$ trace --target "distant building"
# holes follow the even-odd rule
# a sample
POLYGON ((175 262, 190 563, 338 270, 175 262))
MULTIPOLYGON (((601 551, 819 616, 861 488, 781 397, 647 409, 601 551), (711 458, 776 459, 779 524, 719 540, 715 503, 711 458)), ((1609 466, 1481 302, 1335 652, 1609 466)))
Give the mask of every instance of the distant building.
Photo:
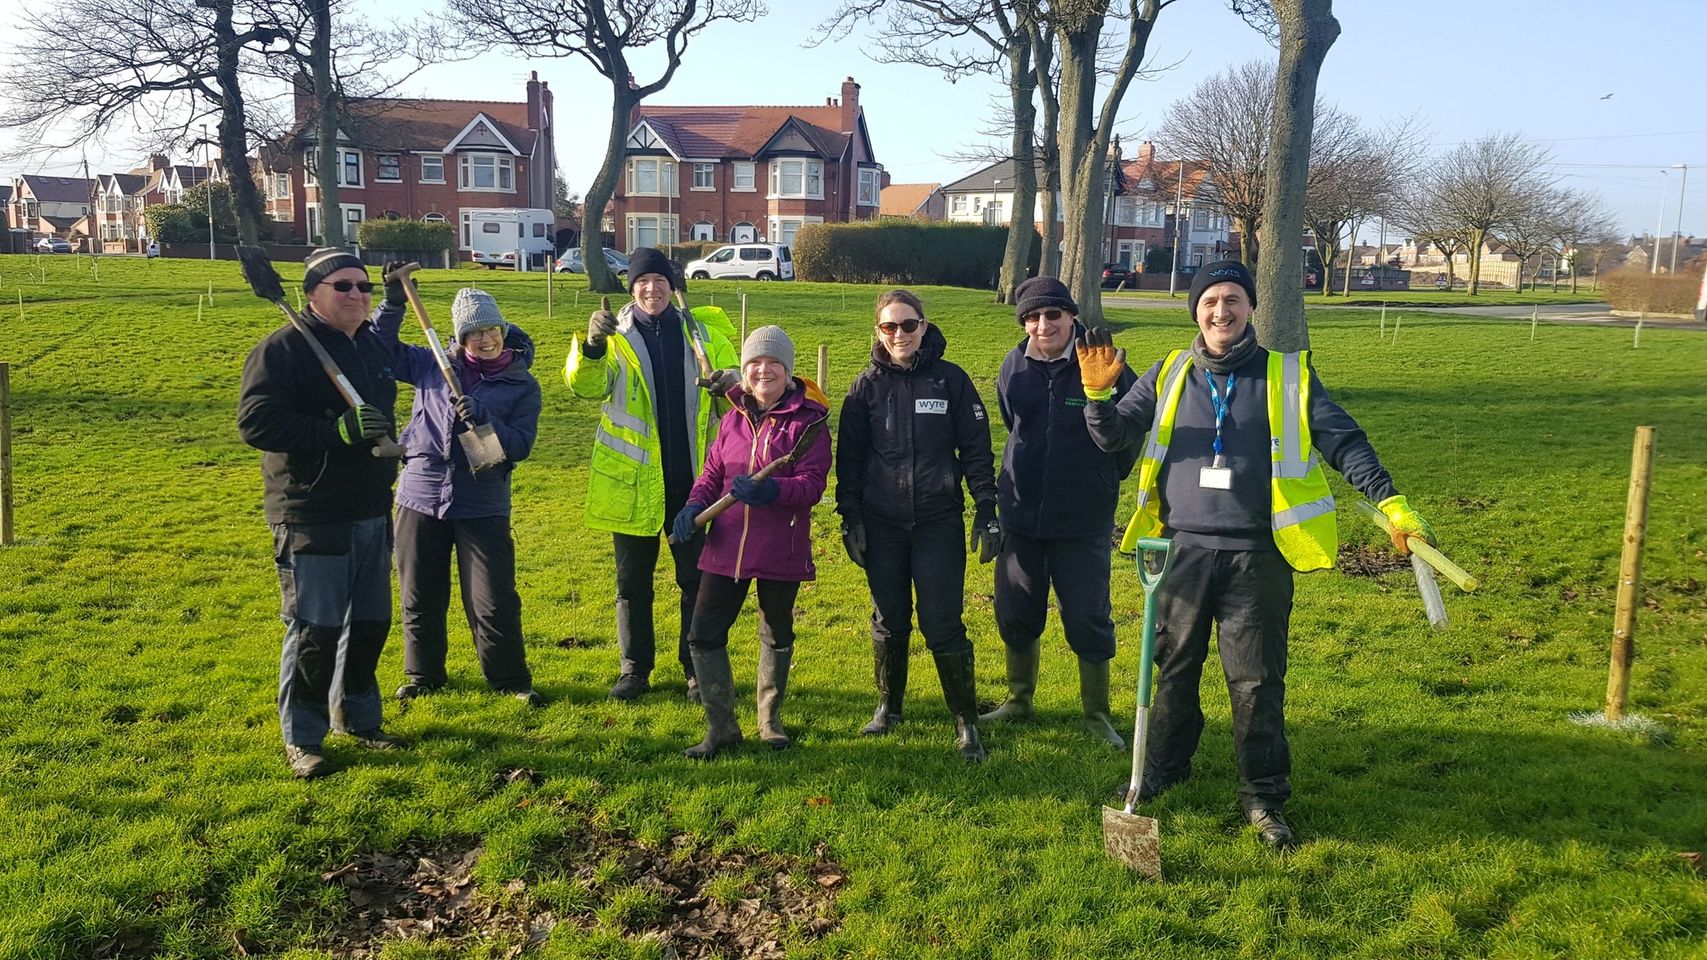
POLYGON ((946 198, 939 183, 918 183, 914 184, 890 184, 881 189, 878 216, 932 220, 943 220, 946 209, 946 198))
POLYGON ((95 181, 91 179, 41 175, 22 175, 12 181, 10 205, 10 220, 12 227, 29 231, 34 235, 51 235, 73 240, 77 222, 90 215, 93 204, 95 181))
POLYGON ((688 240, 743 242, 763 241, 791 245, 798 230, 810 223, 865 220, 877 217, 886 174, 876 159, 859 96, 859 84, 850 76, 841 85, 841 98, 827 97, 823 106, 672 106, 643 104, 631 114, 623 168, 603 228, 611 244, 622 250, 688 240))

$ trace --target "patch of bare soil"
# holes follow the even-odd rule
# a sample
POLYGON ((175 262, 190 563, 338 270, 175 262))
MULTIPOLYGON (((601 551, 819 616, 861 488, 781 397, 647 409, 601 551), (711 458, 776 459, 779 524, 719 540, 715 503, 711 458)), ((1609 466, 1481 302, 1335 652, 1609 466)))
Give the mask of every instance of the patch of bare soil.
POLYGON ((528 894, 528 880, 511 880, 502 903, 477 891, 470 872, 484 850, 477 839, 465 838, 429 843, 411 841, 394 853, 368 853, 322 875, 323 881, 346 889, 350 906, 347 916, 319 944, 342 958, 376 957, 389 940, 412 939, 465 948, 481 942, 501 947, 504 957, 516 957, 545 941, 559 922, 591 928, 602 910, 629 935, 657 940, 665 957, 692 960, 715 957, 766 960, 783 957, 786 937, 820 938, 840 925, 833 904, 846 872, 819 849, 811 862, 755 850, 711 851, 693 837, 679 834, 663 845, 646 844, 623 832, 584 825, 536 857, 533 875, 566 878, 584 885, 590 894, 585 910, 562 917, 536 906, 528 894), (625 907, 607 910, 616 891, 624 891, 625 907))
POLYGON ((1409 560, 1387 546, 1370 547, 1361 543, 1349 543, 1341 542, 1336 567, 1343 573, 1354 576, 1378 576, 1382 574, 1409 569, 1409 560))

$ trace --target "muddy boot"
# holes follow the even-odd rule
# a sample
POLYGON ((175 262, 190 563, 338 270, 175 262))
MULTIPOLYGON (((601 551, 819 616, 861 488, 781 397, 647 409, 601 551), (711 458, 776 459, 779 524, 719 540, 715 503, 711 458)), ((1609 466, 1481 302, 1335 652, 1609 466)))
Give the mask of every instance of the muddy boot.
POLYGON ((702 649, 695 647, 692 654, 701 695, 701 702, 707 716, 707 734, 700 743, 685 750, 685 756, 694 759, 709 759, 721 751, 739 744, 743 737, 733 711, 734 694, 731 668, 727 648, 702 649))
POLYGON ((1080 692, 1085 728, 1090 734, 1107 742, 1117 749, 1125 749, 1126 743, 1113 726, 1110 704, 1110 661, 1092 662, 1082 657, 1079 660, 1080 692))
POLYGON ((902 708, 908 676, 908 654, 905 642, 891 644, 883 641, 873 641, 875 679, 880 697, 873 719, 861 730, 862 735, 879 736, 887 734, 893 726, 902 722, 902 708))
POLYGON ((957 751, 968 762, 981 762, 987 757, 976 727, 977 717, 974 672, 974 654, 970 649, 964 652, 937 656, 935 661, 946 702, 955 721, 957 751))
POLYGON ((1033 702, 1038 679, 1040 660, 1040 643, 1035 641, 1026 648, 1005 647, 1007 676, 1010 692, 1005 702, 994 710, 978 717, 983 723, 1016 720, 1031 717, 1034 712, 1033 702))
POLYGON ((785 697, 793 650, 792 646, 779 649, 760 643, 756 701, 759 733, 759 738, 775 750, 782 750, 791 746, 791 741, 780 721, 780 708, 785 697))

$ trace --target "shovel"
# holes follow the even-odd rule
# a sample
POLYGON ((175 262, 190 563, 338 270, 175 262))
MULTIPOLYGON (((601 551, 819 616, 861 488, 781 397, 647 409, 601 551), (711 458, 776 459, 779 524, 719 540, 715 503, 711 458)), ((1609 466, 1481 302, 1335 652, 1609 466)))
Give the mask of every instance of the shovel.
POLYGON ((1138 574, 1145 593, 1145 603, 1131 774, 1123 810, 1103 807, 1103 828, 1106 853, 1113 859, 1153 880, 1162 880, 1157 820, 1134 814, 1142 783, 1147 735, 1147 726, 1155 645, 1156 611, 1155 595, 1171 561, 1171 539, 1146 537, 1139 539, 1137 561, 1138 574))
MULTIPOLYGON (((447 355, 428 318, 411 274, 420 268, 419 263, 411 263, 395 271, 393 275, 401 278, 406 296, 424 332, 434 357, 451 393, 453 404, 463 396, 456 374, 451 366, 447 355)), ((468 428, 456 434, 472 471, 476 473, 506 463, 507 456, 494 428, 488 423, 478 423, 459 416, 468 428)))

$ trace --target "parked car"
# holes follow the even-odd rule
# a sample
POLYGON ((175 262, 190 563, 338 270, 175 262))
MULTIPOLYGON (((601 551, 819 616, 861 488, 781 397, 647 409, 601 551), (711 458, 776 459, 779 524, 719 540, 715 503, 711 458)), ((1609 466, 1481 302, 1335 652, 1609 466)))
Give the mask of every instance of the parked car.
MULTIPOLYGON (((556 271, 582 274, 586 273, 582 250, 577 246, 566 251, 556 261, 556 271)), ((608 269, 620 276, 626 276, 630 260, 624 253, 607 248, 601 248, 608 269)))
POLYGON ((684 269, 684 275, 691 279, 752 279, 762 281, 794 279, 795 271, 790 249, 782 244, 728 244, 713 252, 710 256, 689 262, 684 269))
POLYGON ((1117 287, 1123 283, 1130 284, 1136 282, 1136 275, 1125 265, 1115 262, 1104 264, 1101 277, 1101 286, 1105 288, 1117 287))
POLYGON ((54 236, 39 238, 35 245, 36 252, 52 254, 59 253, 72 254, 72 247, 66 239, 54 236))

